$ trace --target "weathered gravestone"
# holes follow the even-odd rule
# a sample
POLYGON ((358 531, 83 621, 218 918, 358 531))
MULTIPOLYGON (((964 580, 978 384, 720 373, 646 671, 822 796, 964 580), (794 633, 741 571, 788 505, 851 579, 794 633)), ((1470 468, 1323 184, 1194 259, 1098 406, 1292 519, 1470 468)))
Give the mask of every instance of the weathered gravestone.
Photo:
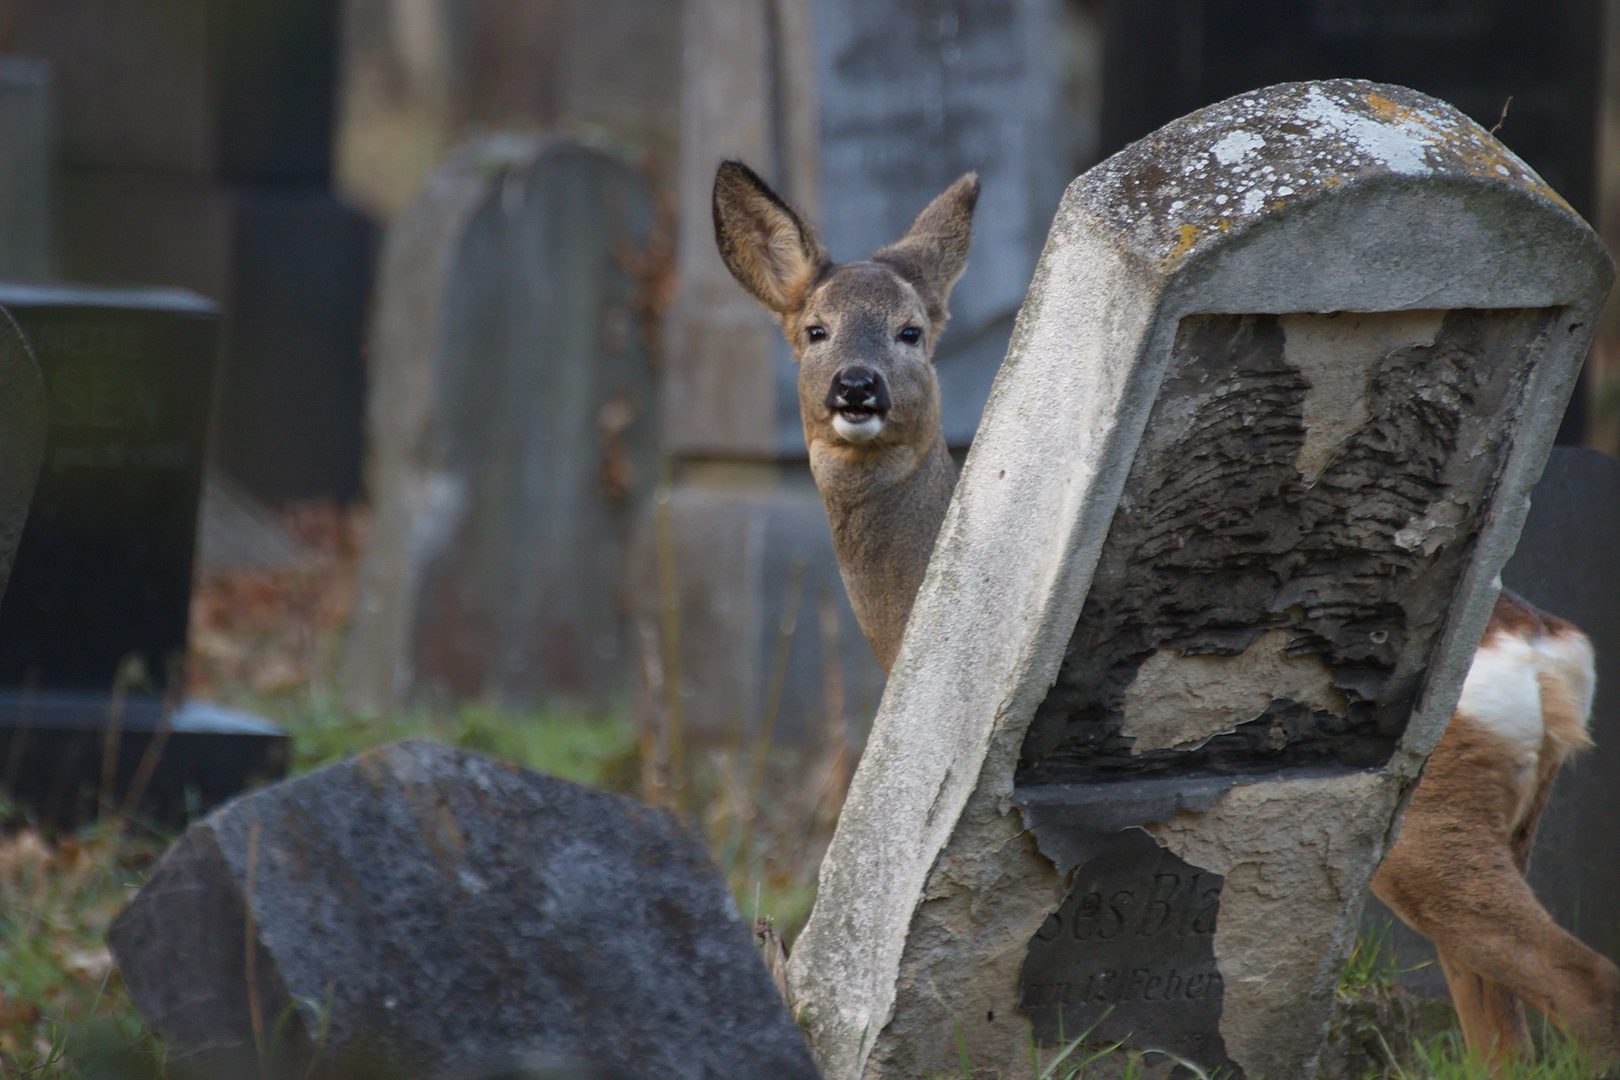
POLYGON ((1345 81, 1283 85, 1232 99, 1179 120, 1080 177, 1065 196, 950 511, 823 871, 816 908, 793 953, 789 978, 824 1071, 837 1078, 955 1070, 958 1031, 977 1075, 1008 1075, 1027 1059, 1027 1040, 1078 1034, 1169 1050, 1231 1076, 1306 1077, 1328 1019, 1334 986, 1398 803, 1448 718, 1613 272, 1595 234, 1527 168, 1455 109, 1400 87, 1345 81))
POLYGON ((214 306, 187 292, 0 286, 0 318, 14 351, 25 341, 43 379, 49 426, 40 473, 0 610, 0 787, 57 820, 73 820, 94 809, 98 795, 121 804, 132 795, 160 817, 175 821, 233 794, 254 776, 277 775, 285 768, 286 736, 269 724, 221 709, 177 705, 186 645, 198 504, 217 344, 214 306))
MULTIPOLYGON (((1620 461, 1596 450, 1556 447, 1532 493, 1530 510, 1517 546, 1501 575, 1505 585, 1540 607, 1576 622, 1592 639, 1596 652, 1597 684, 1589 728, 1596 746, 1572 759, 1558 778, 1537 832, 1528 877, 1535 894, 1558 923, 1610 959, 1620 958, 1620 861, 1613 857, 1620 844, 1620 786, 1613 781, 1620 772, 1620 562, 1615 556, 1620 529, 1620 461)), ((1363 933, 1386 935, 1405 984, 1440 996, 1448 992, 1431 944, 1401 924, 1382 904, 1371 898, 1363 922, 1363 933)))
POLYGON ((385 747, 235 801, 187 831, 113 925, 109 941, 139 1012, 165 1038, 169 1067, 178 1075, 218 1078, 253 1076, 308 1076, 401 1075, 425 1079, 519 1075, 633 1078, 816 1077, 806 1049, 704 847, 665 811, 422 740, 385 747))
MULTIPOLYGON (((809 479, 794 363, 777 322, 736 284, 715 251, 711 204, 715 168, 723 158, 744 159, 812 221, 834 259, 862 258, 903 234, 919 210, 962 173, 977 169, 982 183, 972 256, 952 299, 952 319, 936 356, 947 439, 958 450, 970 441, 1066 175, 1068 129, 1061 119, 1062 75, 1055 50, 1031 45, 1053 39, 1062 9, 1054 0, 988 0, 970 5, 928 5, 885 0, 696 0, 685 5, 679 267, 663 413, 666 449, 678 465, 666 523, 645 528, 649 553, 662 528, 675 581, 648 572, 637 595, 647 663, 657 688, 677 687, 687 730, 702 738, 764 734, 813 744, 836 708, 824 690, 824 672, 838 667, 856 743, 874 711, 884 681, 843 595, 821 501, 809 479), (822 638, 812 615, 824 599, 838 610, 837 638, 822 638), (760 556, 716 561, 716 549, 760 556), (783 670, 783 693, 773 694, 774 673, 783 670)), ((660 692, 643 699, 653 715, 666 712, 660 692)))
POLYGON ((638 269, 655 224, 645 180, 616 157, 570 140, 496 137, 466 146, 431 182, 417 206, 393 229, 385 256, 372 359, 370 488, 377 512, 364 562, 345 675, 348 697, 360 709, 386 709, 419 693, 534 701, 559 693, 603 700, 624 681, 626 550, 632 522, 657 479, 656 388, 649 350, 648 299, 638 269))

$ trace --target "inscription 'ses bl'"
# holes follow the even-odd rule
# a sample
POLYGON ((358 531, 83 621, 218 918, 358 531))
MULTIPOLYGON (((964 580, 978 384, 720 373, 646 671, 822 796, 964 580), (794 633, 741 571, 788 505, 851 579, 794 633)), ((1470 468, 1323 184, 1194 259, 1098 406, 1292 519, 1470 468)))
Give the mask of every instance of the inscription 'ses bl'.
POLYGON ((1159 846, 1143 831, 1131 829, 1110 840, 1107 849, 1078 868, 1067 897, 1032 938, 1022 973, 1020 1008, 1032 1018, 1037 1040, 1052 1046, 1090 1029, 1097 1042, 1121 1040, 1129 1047, 1169 1049, 1228 1076, 1236 1075, 1218 1032, 1224 986, 1212 946, 1224 877, 1189 864, 1159 846))

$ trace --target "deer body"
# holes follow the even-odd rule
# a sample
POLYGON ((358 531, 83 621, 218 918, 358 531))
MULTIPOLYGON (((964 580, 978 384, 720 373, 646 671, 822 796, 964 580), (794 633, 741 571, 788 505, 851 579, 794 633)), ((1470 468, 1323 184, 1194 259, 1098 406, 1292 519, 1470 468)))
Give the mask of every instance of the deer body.
MULTIPOLYGON (((1435 943, 1470 1051, 1498 1063, 1524 1053, 1530 1047, 1521 1002, 1530 1003, 1603 1060, 1620 1063, 1620 971, 1556 924, 1535 898, 1524 878, 1536 826, 1564 758, 1584 745, 1593 685, 1591 644, 1579 630, 1503 592, 1469 672, 1456 713, 1430 758, 1404 817, 1400 835, 1374 878, 1373 890, 1402 920, 1435 943)), ((886 673, 891 667, 957 478, 940 427, 939 388, 930 363, 950 289, 965 263, 977 179, 965 176, 926 208, 904 238, 864 263, 833 266, 808 227, 745 166, 726 162, 715 179, 715 221, 721 254, 740 283, 777 314, 799 361, 800 406, 811 466, 828 514, 843 578, 860 623, 886 673)))
POLYGON ((1525 879, 1534 834, 1558 770, 1570 754, 1591 745, 1586 730, 1594 684, 1591 642, 1572 624, 1545 614, 1505 590, 1498 600, 1467 677, 1455 714, 1430 758, 1403 819, 1399 837, 1374 877, 1373 892, 1407 924, 1434 942, 1469 1050, 1496 1065, 1528 1054, 1531 1046, 1521 1003, 1530 1004, 1605 1063, 1620 1061, 1620 970, 1555 923, 1535 897, 1525 879))

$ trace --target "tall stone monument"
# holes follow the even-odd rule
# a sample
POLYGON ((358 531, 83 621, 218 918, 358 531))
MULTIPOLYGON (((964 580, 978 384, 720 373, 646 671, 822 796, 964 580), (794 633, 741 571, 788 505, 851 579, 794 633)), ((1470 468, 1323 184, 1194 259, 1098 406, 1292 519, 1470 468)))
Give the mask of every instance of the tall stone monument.
MULTIPOLYGON (((838 666, 858 739, 881 693, 882 677, 846 603, 820 502, 808 475, 792 358, 776 323, 737 286, 715 252, 711 203, 715 167, 725 158, 742 158, 813 221, 834 260, 860 258, 899 237, 930 199, 964 172, 976 168, 983 184, 968 267, 952 298, 952 319, 937 355, 947 437, 958 450, 970 441, 1066 175, 1067 129, 1060 119, 1061 74, 1051 47, 1061 7, 1055 0, 1017 0, 921 5, 885 0, 696 0, 685 5, 678 284, 672 315, 663 425, 674 477, 666 525, 646 527, 649 548, 664 536, 675 581, 649 573, 638 595, 649 666, 660 686, 677 688, 688 729, 712 735, 758 732, 771 714, 777 734, 805 740, 822 731, 824 669, 838 666), (837 636, 821 637, 811 616, 822 602, 838 608, 837 636), (768 683, 786 639, 785 692, 773 696, 768 683), (714 550, 740 553, 727 562, 711 558, 714 550)), ((663 697, 652 693, 645 704, 661 712, 663 697)))
POLYGON ((345 672, 346 694, 362 710, 386 709, 420 694, 536 701, 556 693, 605 701, 622 681, 628 653, 624 601, 629 531, 657 476, 656 391, 641 261, 652 241, 654 210, 645 178, 614 155, 571 140, 495 137, 468 144, 437 175, 391 235, 384 264, 372 354, 369 482, 377 518, 364 559, 345 672))
POLYGON ((791 958, 790 982, 825 1075, 836 1079, 959 1071, 959 1042, 978 1077, 1027 1068, 1027 1042, 1076 1035, 1171 1051, 1226 1076, 1308 1077, 1369 882, 1405 793, 1448 719, 1613 273, 1596 235, 1532 171, 1451 106, 1397 86, 1340 81, 1288 84, 1243 95, 1184 117, 1101 164, 1070 186, 1025 302, 823 869, 816 909, 791 958))

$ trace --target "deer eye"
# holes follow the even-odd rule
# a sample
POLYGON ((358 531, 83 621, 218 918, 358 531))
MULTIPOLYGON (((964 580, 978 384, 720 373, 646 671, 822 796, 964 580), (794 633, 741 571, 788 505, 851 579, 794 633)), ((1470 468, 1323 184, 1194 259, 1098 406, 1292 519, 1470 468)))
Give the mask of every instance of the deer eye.
POLYGON ((827 336, 827 331, 823 326, 813 325, 806 328, 805 332, 807 339, 811 342, 818 342, 824 340, 827 336))
POLYGON ((922 332, 919 327, 911 326, 907 326, 900 331, 898 335, 898 340, 909 345, 917 344, 920 341, 922 332))

